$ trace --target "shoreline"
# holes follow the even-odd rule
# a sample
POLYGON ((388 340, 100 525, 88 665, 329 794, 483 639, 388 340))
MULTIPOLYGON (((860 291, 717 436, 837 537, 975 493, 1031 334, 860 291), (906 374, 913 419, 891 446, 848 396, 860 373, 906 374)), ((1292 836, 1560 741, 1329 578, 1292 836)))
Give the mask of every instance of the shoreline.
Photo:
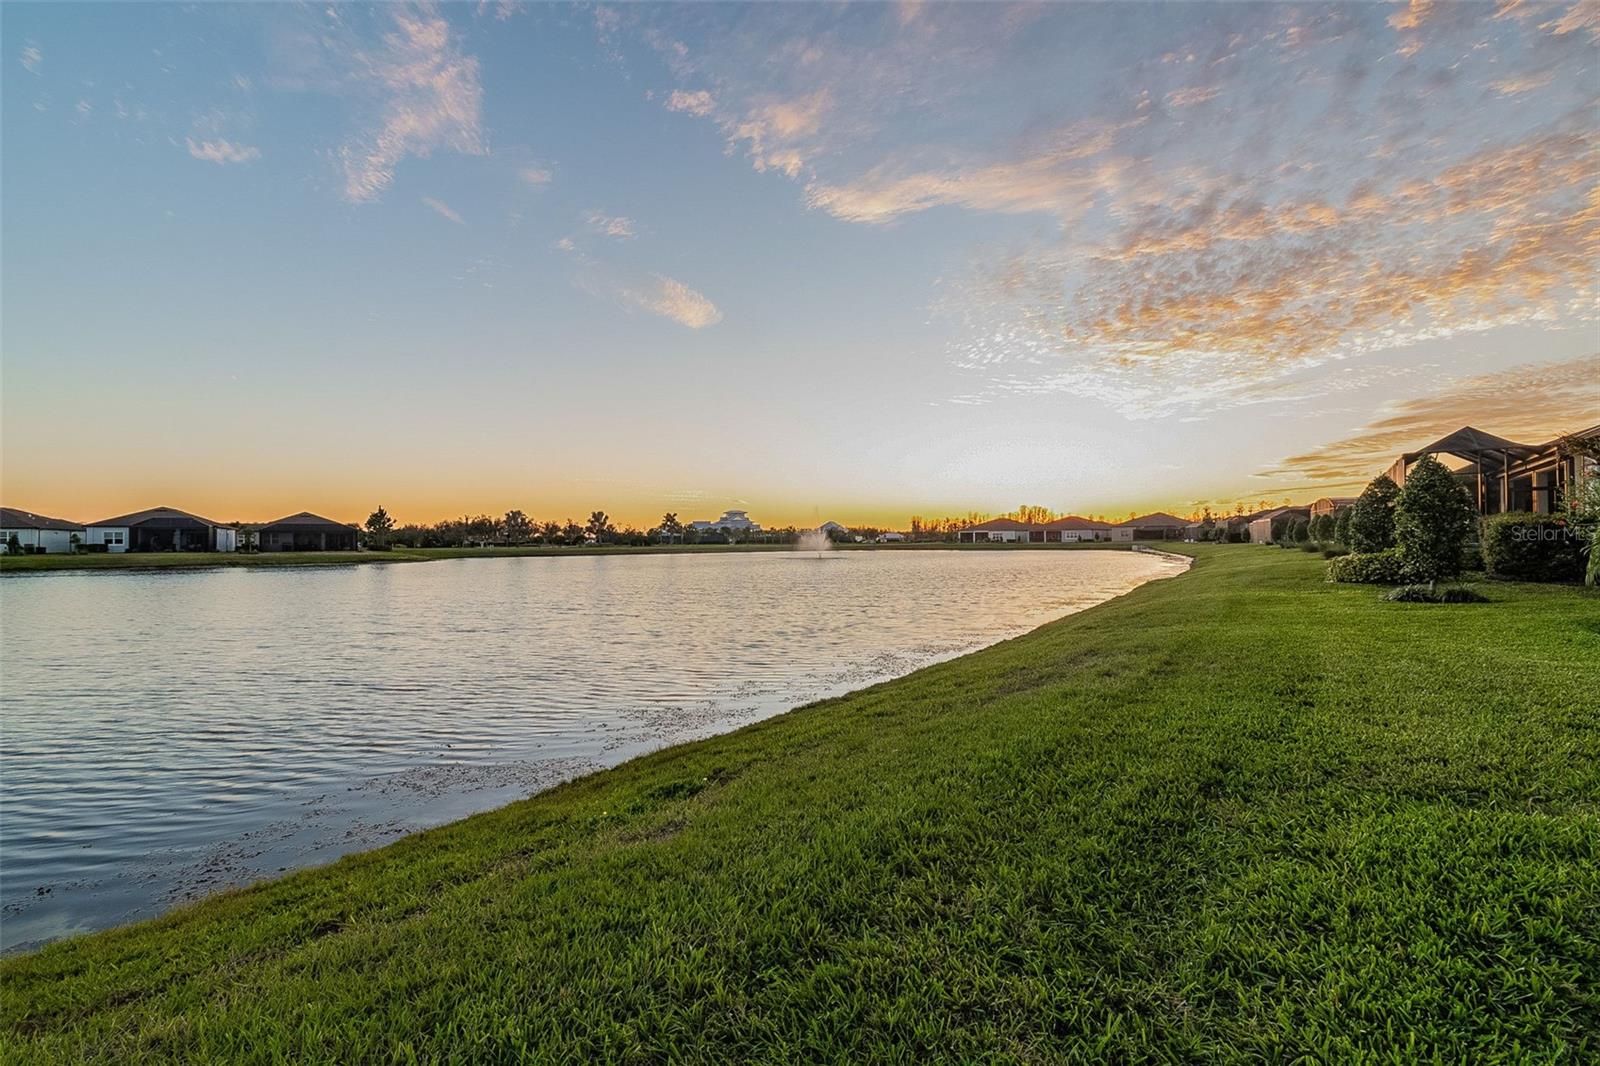
POLYGON ((1600 903, 1592 799, 1600 785, 1600 715, 1584 698, 1600 681, 1600 599, 1580 588, 1497 584, 1491 603, 1466 607, 1385 603, 1373 588, 1323 583, 1321 558, 1240 546, 1184 545, 1190 569, 976 652, 703 740, 674 745, 501 808, 131 926, 62 941, 0 962, 0 1032, 17 1062, 339 1057, 623 1059, 670 1047, 689 1060, 974 1059, 1000 1048, 1055 1047, 1063 1057, 1176 1058, 1386 1057, 1423 1046, 1445 1058, 1567 1054, 1592 1040, 1594 930, 1573 918, 1600 903), (1454 1010, 1464 993, 1481 1009, 1454 1010))
MULTIPOLYGON (((744 543, 700 545, 667 544, 643 546, 610 545, 596 546, 531 546, 468 548, 397 548, 391 551, 214 553, 135 553, 55 554, 11 556, 0 554, 0 576, 75 571, 155 571, 254 568, 382 565, 462 559, 541 557, 582 557, 608 555, 705 554, 744 552, 793 552, 806 550, 791 544, 744 543)), ((828 551, 900 551, 1127 550, 1134 544, 1160 542, 1096 542, 1076 544, 968 543, 931 541, 895 544, 837 544, 828 551)))

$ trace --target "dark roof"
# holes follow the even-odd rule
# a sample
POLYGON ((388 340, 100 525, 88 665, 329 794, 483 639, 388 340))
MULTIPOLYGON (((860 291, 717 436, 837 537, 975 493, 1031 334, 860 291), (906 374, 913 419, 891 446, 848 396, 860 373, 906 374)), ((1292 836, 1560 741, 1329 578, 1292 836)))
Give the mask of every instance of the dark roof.
POLYGON ((27 529, 50 530, 78 531, 86 528, 81 524, 62 519, 53 518, 18 509, 0 507, 0 526, 10 529, 27 529))
POLYGON ((1323 502, 1325 500, 1336 507, 1340 507, 1352 505, 1356 502, 1357 497, 1322 497, 1314 501, 1314 504, 1323 502))
POLYGON ((195 526, 222 527, 224 523, 215 522, 174 508, 164 507, 157 507, 88 524, 95 527, 122 527, 151 526, 157 528, 191 528, 195 526))
POLYGON ((1118 523, 1118 527, 1158 528, 1156 527, 1179 528, 1186 527, 1191 524, 1188 520, 1182 519, 1164 512, 1155 512, 1118 523))
POLYGON ((1044 524, 1043 528, 1050 530, 1102 530, 1110 528, 1110 524, 1079 516, 1066 516, 1044 524))
POLYGON ((1421 449, 1405 453, 1403 457, 1408 464, 1427 454, 1445 453, 1462 458, 1476 458, 1485 454, 1497 456, 1503 452, 1518 457, 1530 456, 1539 451, 1538 447, 1517 443, 1469 426, 1465 426, 1421 449))
POLYGON ((970 531, 1029 531, 1037 527, 1008 518, 996 518, 977 525, 966 527, 970 531))
POLYGON ((251 527, 261 532, 284 532, 300 530, 321 531, 355 532, 356 528, 353 524, 337 522, 331 519, 308 512, 300 512, 271 522, 251 527))
POLYGON ((1254 520, 1269 519, 1278 517, 1287 514, 1292 514, 1296 516, 1309 516, 1309 508, 1305 506, 1288 506, 1270 509, 1264 512, 1260 512, 1254 516, 1254 520))

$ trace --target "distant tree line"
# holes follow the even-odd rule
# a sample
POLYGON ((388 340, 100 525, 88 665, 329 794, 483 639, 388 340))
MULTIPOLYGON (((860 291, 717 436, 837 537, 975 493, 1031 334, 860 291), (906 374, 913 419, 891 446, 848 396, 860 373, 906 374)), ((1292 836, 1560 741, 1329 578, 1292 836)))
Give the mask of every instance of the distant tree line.
MULTIPOLYGON (((381 505, 362 525, 362 540, 368 550, 385 550, 393 547, 424 548, 612 545, 643 546, 656 543, 695 544, 727 544, 732 543, 793 544, 806 530, 792 526, 752 531, 729 527, 698 529, 669 511, 649 530, 627 525, 619 527, 605 511, 593 511, 586 520, 539 520, 516 508, 499 517, 487 514, 467 515, 430 524, 397 523, 381 505)), ((828 532, 835 541, 870 540, 883 531, 876 527, 862 526, 828 532)))

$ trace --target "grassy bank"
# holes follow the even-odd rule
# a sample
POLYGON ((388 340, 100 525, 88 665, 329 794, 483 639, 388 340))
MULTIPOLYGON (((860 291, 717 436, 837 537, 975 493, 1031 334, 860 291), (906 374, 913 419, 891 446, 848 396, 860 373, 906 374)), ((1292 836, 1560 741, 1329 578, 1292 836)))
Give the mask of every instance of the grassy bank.
MULTIPOLYGON (((0 555, 0 573, 75 570, 123 569, 127 570, 387 564, 468 558, 662 554, 705 554, 758 551, 795 551, 794 544, 660 544, 645 546, 528 546, 473 548, 396 548, 391 551, 215 553, 190 552, 0 555)), ((840 544, 830 550, 858 551, 975 550, 1026 550, 1127 549, 1128 544, 961 544, 938 542, 891 544, 840 544)))
POLYGON ((1600 596, 1574 588, 1492 585, 1490 605, 1384 604, 1373 588, 1322 584, 1320 558, 1251 546, 1186 546, 1199 560, 1191 571, 994 648, 727 735, 646 757, 512 806, 127 929, 61 943, 0 965, 0 1043, 8 1060, 505 1061, 1063 1061, 1235 1059, 1353 1061, 1593 1060, 1600 1046, 1600 596))

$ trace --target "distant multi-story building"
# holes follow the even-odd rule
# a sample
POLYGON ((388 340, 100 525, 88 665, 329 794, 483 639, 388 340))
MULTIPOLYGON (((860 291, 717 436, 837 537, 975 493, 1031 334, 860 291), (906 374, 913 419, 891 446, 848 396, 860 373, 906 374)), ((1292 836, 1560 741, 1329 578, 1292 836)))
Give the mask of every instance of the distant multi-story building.
POLYGON ((760 532, 762 527, 749 519, 746 510, 726 510, 719 519, 707 521, 692 521, 689 528, 699 531, 725 530, 742 533, 760 532))

